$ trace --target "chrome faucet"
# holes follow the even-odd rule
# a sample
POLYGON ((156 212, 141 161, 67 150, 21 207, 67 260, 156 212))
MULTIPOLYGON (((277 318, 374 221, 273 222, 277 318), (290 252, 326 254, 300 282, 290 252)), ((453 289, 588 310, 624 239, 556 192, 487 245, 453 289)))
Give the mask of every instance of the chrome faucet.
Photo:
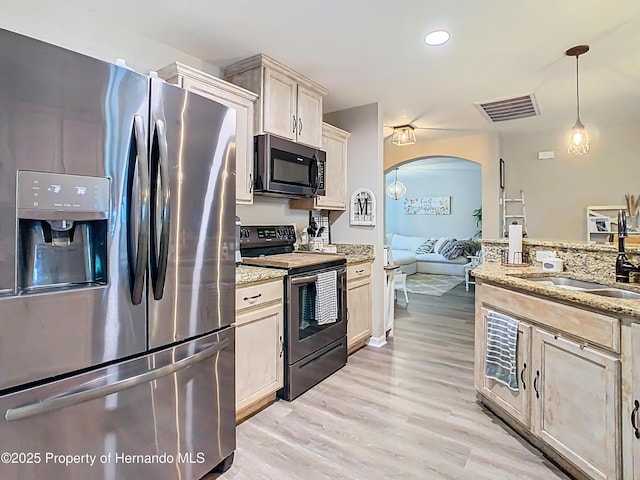
POLYGON ((616 273, 616 282, 625 283, 629 283, 629 274, 632 272, 640 272, 640 267, 630 263, 627 258, 625 252, 625 239, 628 235, 626 219, 626 215, 624 210, 619 210, 618 215, 618 254, 615 265, 616 273))

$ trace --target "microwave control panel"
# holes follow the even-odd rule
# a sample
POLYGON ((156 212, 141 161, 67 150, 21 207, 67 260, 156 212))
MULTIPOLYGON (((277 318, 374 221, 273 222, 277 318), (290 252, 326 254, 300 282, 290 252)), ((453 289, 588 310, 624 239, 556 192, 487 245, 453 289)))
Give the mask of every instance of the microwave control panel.
POLYGON ((318 174, 319 178, 318 191, 324 192, 325 190, 325 161, 318 161, 318 174))

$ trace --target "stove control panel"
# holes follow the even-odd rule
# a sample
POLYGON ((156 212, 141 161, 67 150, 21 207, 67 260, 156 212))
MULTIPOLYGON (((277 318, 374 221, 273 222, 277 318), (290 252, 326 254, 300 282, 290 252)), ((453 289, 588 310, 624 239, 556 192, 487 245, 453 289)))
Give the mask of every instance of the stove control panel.
POLYGON ((296 240, 295 230, 293 225, 284 225, 280 226, 242 226, 240 230, 240 244, 266 244, 276 242, 283 244, 293 244, 296 240))

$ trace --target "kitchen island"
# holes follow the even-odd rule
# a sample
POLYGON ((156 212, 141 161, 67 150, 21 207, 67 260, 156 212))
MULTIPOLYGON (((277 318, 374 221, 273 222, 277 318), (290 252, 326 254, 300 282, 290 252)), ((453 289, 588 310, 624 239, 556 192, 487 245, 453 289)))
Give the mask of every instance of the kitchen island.
MULTIPOLYGON (((640 293, 640 286, 632 284, 617 284, 611 279, 614 266, 611 260, 612 247, 585 245, 584 249, 566 249, 563 254, 568 266, 581 266, 600 261, 601 267, 591 274, 584 268, 576 268, 560 273, 544 271, 538 266, 508 268, 490 260, 473 270, 476 280, 475 386, 479 401, 503 419, 521 435, 577 478, 602 479, 632 479, 640 477, 640 433, 637 429, 640 387, 640 299, 617 298, 598 295, 595 291, 613 287, 627 292, 640 293), (515 373, 517 378, 517 390, 486 376, 487 326, 490 311, 518 320, 515 373), (571 286, 553 285, 554 278, 596 283, 591 293, 571 285, 584 285, 570 280, 557 281, 571 286)), ((490 251, 486 258, 496 260, 490 251)))

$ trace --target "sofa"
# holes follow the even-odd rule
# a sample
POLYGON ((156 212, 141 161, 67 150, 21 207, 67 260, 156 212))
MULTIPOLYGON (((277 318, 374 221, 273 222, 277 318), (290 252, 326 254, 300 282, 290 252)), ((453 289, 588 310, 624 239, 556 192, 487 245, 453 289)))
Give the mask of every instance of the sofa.
POLYGON ((465 265, 469 263, 468 254, 475 254, 475 251, 465 251, 465 253, 450 259, 443 256, 443 251, 447 251, 447 245, 450 252, 456 239, 445 237, 433 238, 407 236, 392 233, 387 235, 386 243, 390 246, 391 262, 399 267, 402 272, 408 275, 419 273, 454 275, 465 276, 465 265))

